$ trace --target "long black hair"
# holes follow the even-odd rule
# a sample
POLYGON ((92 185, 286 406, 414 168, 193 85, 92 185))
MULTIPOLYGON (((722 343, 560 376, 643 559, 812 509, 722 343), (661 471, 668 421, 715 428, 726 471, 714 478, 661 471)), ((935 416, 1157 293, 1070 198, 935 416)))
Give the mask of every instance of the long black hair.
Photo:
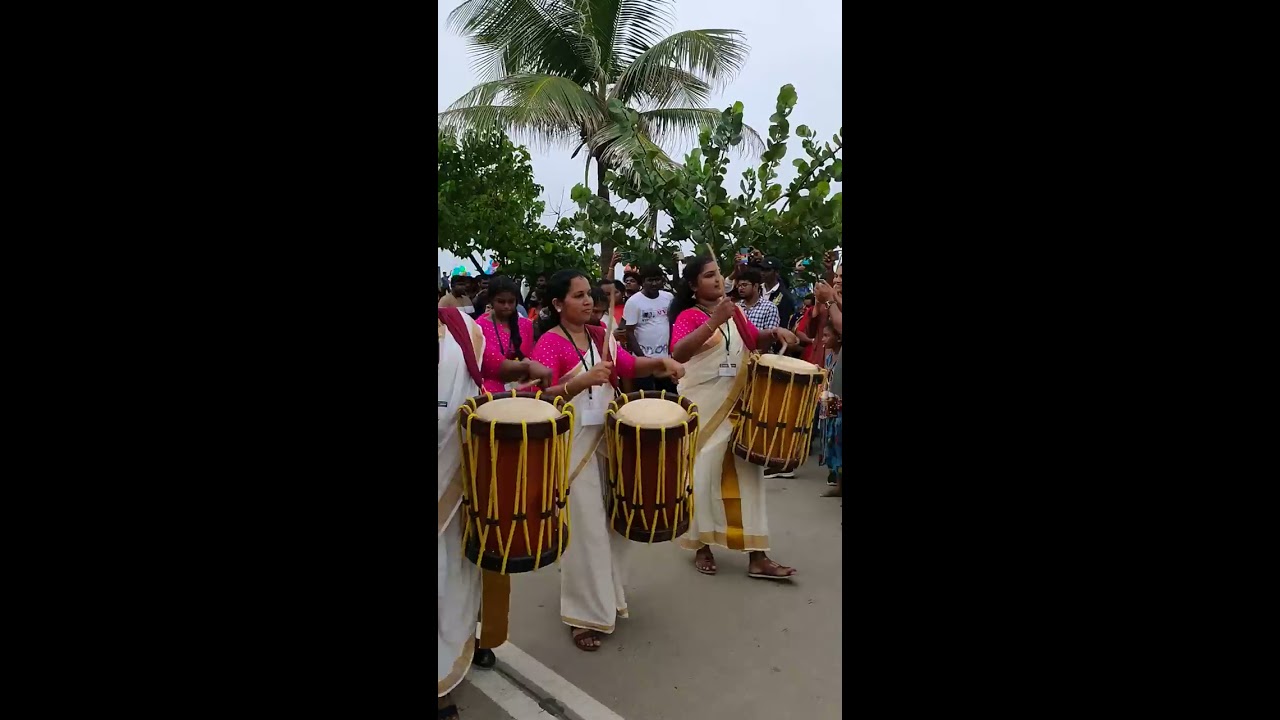
POLYGON ((708 263, 719 263, 716 259, 706 254, 699 255, 695 254, 684 259, 684 269, 674 287, 673 299, 668 309, 668 318, 670 326, 669 335, 669 341, 673 334, 677 319, 682 312, 697 305, 697 300, 692 286, 697 284, 699 276, 708 263))
MULTIPOLYGON (((491 278, 487 292, 487 301, 490 305, 499 294, 510 293, 515 297, 517 303, 521 302, 519 288, 514 281, 508 277, 499 275, 491 278)), ((525 356, 521 348, 521 337, 519 331, 519 313, 513 308, 507 322, 509 327, 511 346, 517 360, 524 360, 525 356)), ((495 317, 491 313, 491 318, 495 317)))
POLYGON ((545 293, 540 294, 539 300, 545 303, 540 310, 539 319, 535 324, 536 332, 539 336, 543 333, 560 324, 560 314, 555 308, 552 301, 556 299, 564 300, 574 279, 580 277, 584 278, 590 283, 590 278, 580 271, 573 269, 563 269, 552 274, 548 279, 545 293))

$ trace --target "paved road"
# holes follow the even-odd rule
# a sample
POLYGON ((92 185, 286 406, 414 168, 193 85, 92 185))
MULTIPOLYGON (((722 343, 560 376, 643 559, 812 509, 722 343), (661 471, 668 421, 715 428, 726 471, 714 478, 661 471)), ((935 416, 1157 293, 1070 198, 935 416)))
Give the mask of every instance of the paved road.
POLYGON ((499 671, 475 668, 455 694, 464 720, 492 720, 575 717, 584 720, 753 720, 757 718, 833 719, 841 717, 842 500, 817 497, 825 488, 825 471, 812 460, 791 479, 769 480, 768 501, 773 550, 771 557, 800 571, 792 583, 747 578, 745 553, 716 552, 719 575, 701 576, 692 566, 692 555, 670 543, 634 549, 627 586, 630 615, 594 654, 580 651, 571 643, 569 630, 559 620, 559 567, 517 576, 513 582, 510 643, 498 649, 499 671), (565 701, 568 711, 535 701, 549 695, 565 701))

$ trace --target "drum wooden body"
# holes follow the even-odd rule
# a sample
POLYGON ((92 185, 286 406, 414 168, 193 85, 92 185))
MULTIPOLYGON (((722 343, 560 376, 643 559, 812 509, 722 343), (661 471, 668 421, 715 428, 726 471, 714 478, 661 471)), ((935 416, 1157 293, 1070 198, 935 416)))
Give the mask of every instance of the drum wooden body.
POLYGON ((826 372, 811 363, 795 358, 771 354, 753 356, 749 363, 747 385, 737 410, 740 417, 733 440, 734 454, 750 463, 762 466, 774 472, 791 472, 805 462, 817 407, 826 372))
POLYGON ((608 470, 604 486, 606 513, 612 529, 630 540, 648 543, 670 541, 684 534, 688 529, 693 508, 693 463, 698 433, 698 407, 687 399, 668 392, 641 391, 623 396, 612 403, 606 415, 605 440, 608 444, 608 470))
POLYGON ((569 521, 567 503, 567 478, 571 436, 572 415, 561 408, 561 402, 552 403, 538 398, 538 394, 516 392, 470 398, 460 409, 459 420, 463 462, 463 511, 467 513, 463 539, 465 556, 484 569, 504 574, 528 572, 556 562, 569 543, 569 521))

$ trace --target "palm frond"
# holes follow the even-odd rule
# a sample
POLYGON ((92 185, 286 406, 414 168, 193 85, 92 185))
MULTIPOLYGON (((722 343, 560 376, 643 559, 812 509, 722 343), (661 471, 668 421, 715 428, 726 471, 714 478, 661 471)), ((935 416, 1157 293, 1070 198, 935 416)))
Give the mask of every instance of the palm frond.
MULTIPOLYGON (((705 108, 662 108, 639 113, 643 131, 655 142, 661 145, 692 139, 696 143, 700 131, 706 127, 714 128, 721 116, 721 111, 705 108)), ((743 141, 735 148, 742 157, 755 157, 765 149, 764 141, 752 127, 743 124, 743 141)))
POLYGON ((589 137, 587 143, 596 159, 620 174, 632 177, 631 168, 648 157, 649 153, 656 152, 651 162, 657 167, 673 169, 679 167, 679 163, 670 158, 665 151, 642 132, 633 132, 615 123, 610 123, 589 137))
POLYGON ((736 30, 716 29, 679 31, 635 55, 619 78, 614 93, 619 98, 633 97, 642 92, 651 95, 661 95, 662 91, 658 84, 664 68, 676 68, 692 74, 714 89, 723 89, 740 71, 748 56, 749 48, 742 33, 736 30))
MULTIPOLYGON (((519 109, 539 124, 570 130, 598 126, 606 110, 599 100, 567 78, 551 75, 517 74, 478 85, 449 106, 448 112, 472 107, 501 105, 519 109)), ((442 113, 442 122, 446 116, 442 113)))
POLYGON ((673 67, 653 68, 648 87, 624 87, 616 84, 610 94, 626 104, 653 109, 678 105, 685 106, 706 105, 711 95, 711 87, 705 82, 688 71, 673 67), (621 97, 617 94, 621 89, 634 93, 629 97, 621 97))
POLYGON ((581 131, 576 128, 570 128, 532 112, 523 107, 504 105, 478 105, 447 110, 438 115, 438 127, 445 131, 486 130, 495 129, 503 131, 517 144, 544 151, 553 148, 571 148, 581 141, 581 131))
POLYGON ((674 4, 666 0, 621 0, 617 15, 613 45, 618 59, 626 62, 615 62, 615 67, 619 69, 625 68, 639 52, 651 47, 669 33, 674 21, 674 4))
POLYGON ((468 37, 473 68, 481 77, 493 80, 516 73, 554 74, 573 79, 580 87, 599 75, 599 67, 581 33, 582 18, 573 0, 466 0, 451 12, 447 21, 449 28, 468 37))

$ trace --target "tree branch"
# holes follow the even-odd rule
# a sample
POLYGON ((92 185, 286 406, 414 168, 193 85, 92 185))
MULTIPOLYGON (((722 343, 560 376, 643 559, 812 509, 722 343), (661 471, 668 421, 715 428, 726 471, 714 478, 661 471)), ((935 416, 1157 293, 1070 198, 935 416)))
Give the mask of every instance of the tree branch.
MULTIPOLYGON (((815 162, 803 176, 792 184, 796 187, 796 192, 801 189, 802 181, 806 180, 820 167, 824 166, 827 161, 833 159, 837 151, 842 150, 842 138, 832 150, 826 153, 825 157, 815 158, 815 162)), ((786 202, 780 210, 780 213, 786 210, 793 193, 789 191, 785 196, 786 202)))

